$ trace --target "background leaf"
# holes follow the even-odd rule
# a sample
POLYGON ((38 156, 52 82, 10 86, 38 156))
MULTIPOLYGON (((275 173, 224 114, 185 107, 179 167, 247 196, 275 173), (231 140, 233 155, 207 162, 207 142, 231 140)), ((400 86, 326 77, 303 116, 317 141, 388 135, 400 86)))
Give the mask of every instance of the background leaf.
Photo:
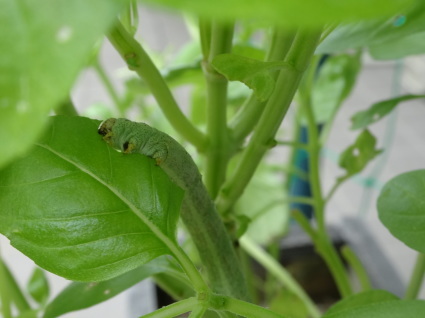
POLYGON ((370 304, 395 300, 399 299, 396 296, 384 290, 367 290, 369 291, 362 292, 348 297, 338 302, 331 307, 326 313, 326 315, 336 314, 341 312, 359 307, 370 304))
POLYGON ((165 243, 173 244, 183 193, 151 159, 139 154, 125 156, 108 146, 97 133, 99 122, 81 117, 58 117, 53 118, 50 126, 45 135, 26 157, 21 158, 0 172, 0 231, 10 239, 12 245, 32 259, 40 266, 56 274, 72 280, 93 281, 108 279, 133 269, 169 251, 165 243))
POLYGON ((315 117, 318 123, 324 123, 331 119, 351 92, 356 82, 357 76, 361 67, 360 54, 353 55, 345 54, 343 55, 333 56, 328 58, 320 68, 318 75, 314 83, 311 95, 313 107, 314 107, 315 117))
POLYGON ((411 55, 416 55, 425 53, 425 32, 419 32, 413 34, 398 38, 393 39, 385 42, 370 46, 368 49, 370 54, 374 59, 382 60, 395 59, 399 59, 411 55))
POLYGON ((395 300, 391 301, 381 302, 378 303, 362 306, 356 308, 329 314, 325 314, 322 318, 392 318, 418 318, 422 316, 425 311, 425 301, 419 300, 395 300))
POLYGON ((54 0, 34 1, 28 0, 16 1, 0 0, 0 48, 2 52, 0 56, 0 144, 2 148, 0 155, 0 168, 17 156, 27 150, 40 134, 47 121, 47 117, 52 108, 65 99, 79 71, 85 64, 90 56, 92 48, 95 43, 107 29, 126 0, 94 0, 90 1, 80 0, 69 1, 65 0, 54 0))
POLYGON ((425 170, 418 170, 402 174, 390 180, 383 188, 378 199, 377 206, 380 220, 394 236, 410 247, 425 254, 425 201, 424 197, 425 189, 425 170))
POLYGON ((49 295, 49 286, 47 278, 44 271, 37 267, 36 267, 33 272, 27 286, 28 291, 32 298, 40 304, 43 304, 47 299, 49 295))
POLYGON ((254 241, 260 244, 267 244, 271 241, 283 235, 288 229, 290 217, 288 207, 288 201, 283 190, 282 178, 277 168, 270 164, 260 164, 255 173, 251 181, 246 188, 243 194, 236 204, 236 208, 241 226, 249 225, 246 234, 254 241), (239 218, 242 216, 246 217, 246 220, 239 218))
POLYGON ((339 162, 340 167, 346 170, 346 175, 339 178, 342 179, 347 178, 358 173, 362 171, 370 161, 383 151, 375 149, 376 143, 376 139, 368 130, 364 130, 357 138, 353 145, 350 146, 341 154, 339 162))
POLYGON ((351 118, 352 124, 351 129, 362 129, 378 121, 384 117, 388 114, 400 103, 404 101, 421 98, 425 98, 425 95, 404 95, 397 97, 382 101, 374 104, 368 109, 357 113, 351 118))
POLYGON ((425 3, 422 1, 416 1, 414 6, 405 10, 400 10, 397 14, 389 15, 383 14, 383 17, 371 20, 367 20, 358 22, 341 24, 320 44, 315 53, 331 53, 342 52, 353 48, 357 49, 363 47, 374 45, 399 39, 425 30, 425 3))
POLYGON ((66 313, 90 307, 112 298, 122 292, 139 282, 147 278, 152 275, 168 270, 169 266, 169 261, 163 256, 152 261, 115 278, 105 281, 97 283, 92 282, 90 283, 74 282, 69 285, 53 300, 47 305, 43 318, 49 318, 58 317, 66 313))
POLYGON ((232 54, 222 54, 214 57, 212 64, 217 71, 226 77, 229 81, 241 81, 253 90, 257 98, 261 101, 266 101, 273 91, 274 90, 275 82, 272 72, 287 66, 287 64, 283 62, 266 62, 260 61, 246 57, 232 54))
POLYGON ((355 20, 380 16, 397 12, 397 10, 411 6, 414 1, 404 0, 345 0, 342 5, 339 1, 313 0, 300 0, 296 1, 278 0, 251 0, 248 2, 245 0, 218 0, 214 1, 202 0, 195 1, 189 0, 144 0, 149 3, 165 5, 170 7, 189 11, 206 17, 224 19, 252 19, 270 24, 279 24, 295 26, 317 26, 325 23, 346 20, 355 20))

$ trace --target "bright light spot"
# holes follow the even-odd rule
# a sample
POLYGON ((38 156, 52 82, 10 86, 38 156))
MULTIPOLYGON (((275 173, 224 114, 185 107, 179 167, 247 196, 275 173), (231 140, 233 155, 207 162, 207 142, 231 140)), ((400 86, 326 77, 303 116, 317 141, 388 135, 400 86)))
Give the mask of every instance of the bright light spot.
POLYGON ((28 104, 25 100, 21 100, 17 102, 16 109, 18 113, 24 113, 28 111, 29 107, 28 108, 28 104))
POLYGON ((97 282, 92 282, 90 283, 85 286, 85 290, 87 291, 92 289, 96 287, 98 284, 97 282))
POLYGON ((358 148, 354 148, 353 153, 353 155, 357 157, 360 153, 358 148))
POLYGON ((59 43, 63 43, 68 42, 71 38, 73 34, 73 30, 70 26, 66 26, 66 25, 60 28, 56 34, 56 39, 59 43))
POLYGON ((110 294, 111 290, 110 289, 106 289, 104 292, 105 296, 106 295, 110 294))

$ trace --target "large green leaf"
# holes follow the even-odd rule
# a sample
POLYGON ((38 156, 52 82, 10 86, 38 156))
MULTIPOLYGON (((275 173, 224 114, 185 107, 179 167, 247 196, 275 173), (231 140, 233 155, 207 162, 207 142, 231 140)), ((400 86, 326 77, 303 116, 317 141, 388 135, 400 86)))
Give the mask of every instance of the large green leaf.
POLYGON ((106 281, 96 283, 92 282, 88 283, 78 282, 73 282, 62 291, 60 293, 46 308, 43 318, 51 318, 58 317, 66 313, 90 307, 105 301, 115 296, 141 281, 152 275, 168 270, 170 265, 168 260, 164 258, 159 258, 119 276, 106 281))
POLYGON ((314 109, 316 120, 320 123, 324 123, 331 119, 336 113, 353 88, 361 66, 359 54, 354 55, 344 54, 341 55, 330 57, 320 69, 318 76, 314 84, 311 94, 312 102, 314 109))
POLYGON ((353 309, 348 309, 343 311, 339 311, 335 313, 326 314, 321 318, 417 318, 422 317, 425 310, 425 301, 421 300, 394 300, 390 301, 385 301, 363 306, 360 306, 353 309))
POLYGON ((79 71, 84 65, 90 55, 93 45, 107 29, 126 0, 75 0, 71 1, 63 0, 46 0, 40 1, 24 0, 18 1, 0 0, 0 80, 0 167, 11 161, 15 156, 23 153, 39 136, 47 120, 50 110, 66 97, 79 71))
POLYGON ((393 98, 387 100, 381 101, 372 105, 369 109, 362 111, 358 112, 351 118, 352 124, 351 129, 363 129, 372 124, 380 120, 391 112, 399 103, 410 100, 417 99, 424 99, 425 95, 412 95, 404 95, 393 98))
POLYGON ((44 136, 30 152, 0 172, 0 232, 9 238, 12 245, 35 261, 40 266, 54 273, 72 280, 92 281, 108 279, 128 271, 161 255, 169 253, 169 247, 175 243, 174 237, 183 193, 152 160, 140 154, 125 156, 108 146, 97 133, 98 122, 82 117, 60 117, 54 117, 44 136))
POLYGON ((390 180, 383 188, 378 199, 377 206, 380 220, 394 236, 410 247, 425 254, 425 170, 418 170, 402 174, 390 180))
POLYGON ((384 290, 370 290, 368 291, 362 292, 348 297, 338 302, 331 307, 326 313, 328 315, 335 314, 349 310, 355 309, 355 308, 371 304, 389 301, 395 300, 399 299, 396 296, 384 290))
POLYGON ((342 4, 340 1, 318 0, 300 0, 296 1, 284 0, 217 0, 213 1, 203 0, 143 0, 146 2, 154 4, 159 4, 193 12, 203 16, 224 19, 254 19, 262 22, 274 24, 281 24, 295 26, 315 26, 330 22, 345 20, 356 20, 375 17, 396 12, 403 8, 409 7, 414 1, 410 0, 344 0, 342 4))
POLYGON ((354 48, 359 48, 400 39, 409 35, 425 30, 425 3, 422 1, 416 1, 415 5, 406 10, 402 10, 397 14, 382 17, 376 19, 345 24, 339 26, 318 46, 317 53, 332 53, 339 52, 354 48))

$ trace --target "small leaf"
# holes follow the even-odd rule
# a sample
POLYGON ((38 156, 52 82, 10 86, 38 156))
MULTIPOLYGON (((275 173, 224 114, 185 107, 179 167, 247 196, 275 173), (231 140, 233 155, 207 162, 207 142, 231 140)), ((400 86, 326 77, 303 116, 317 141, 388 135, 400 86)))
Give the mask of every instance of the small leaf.
POLYGON ((328 58, 320 69, 318 76, 313 86, 312 95, 312 101, 317 122, 321 123, 326 122, 333 117, 350 93, 354 85, 361 66, 359 54, 353 55, 345 54, 328 58))
POLYGON ((161 255, 169 253, 169 248, 175 244, 175 232, 183 193, 152 160, 140 154, 124 155, 110 148, 97 133, 99 122, 81 117, 66 117, 58 116, 52 118, 50 126, 44 136, 30 152, 0 172, 0 232, 9 238, 12 245, 36 262, 40 267, 71 280, 90 281, 106 280, 131 270, 161 255))
POLYGON ((421 317, 425 311, 425 301, 421 300, 394 300, 390 301, 385 301, 358 307, 341 311, 334 313, 326 314, 321 318, 417 318, 421 317))
POLYGON ((42 1, 23 0, 19 1, 1 1, 0 18, 0 46, 2 53, 0 57, 0 144, 2 149, 0 153, 0 168, 10 161, 15 157, 24 153, 41 134, 48 120, 48 115, 68 94, 81 68, 85 65, 91 54, 93 46, 108 28, 126 0, 75 0, 71 1, 63 0, 46 0, 42 1))
POLYGON ((376 139, 368 130, 364 130, 357 138, 353 145, 350 146, 341 154, 339 162, 340 167, 346 170, 346 175, 339 178, 344 179, 356 174, 362 171, 366 166, 369 162, 383 151, 375 149, 376 143, 376 139))
POLYGON ((424 198, 425 188, 425 170, 418 170, 402 174, 390 180, 384 187, 381 192, 377 202, 377 206, 380 220, 394 236, 410 247, 425 254, 425 202, 424 198))
POLYGON ((275 84, 275 80, 272 72, 288 66, 288 64, 283 62, 265 62, 245 57, 232 54, 222 54, 215 57, 212 63, 213 67, 230 81, 238 81, 242 82, 252 89, 259 100, 263 101, 267 100, 273 91, 275 84))
POLYGON ((289 26, 319 26, 331 22, 338 22, 342 20, 350 20, 350 21, 381 16, 397 12, 399 10, 410 7, 414 1, 410 0, 344 0, 342 4, 340 1, 312 0, 299 0, 295 1, 279 0, 251 0, 248 2, 245 0, 217 0, 213 1, 203 0, 144 0, 155 5, 161 4, 175 8, 192 12, 204 17, 223 19, 251 19, 265 23, 272 24, 279 24, 289 26))
POLYGON ((34 300, 40 304, 43 304, 47 299, 49 295, 49 286, 47 278, 44 271, 37 267, 34 270, 27 287, 29 293, 34 300))
POLYGON ((326 313, 326 315, 336 314, 347 310, 351 310, 365 305, 383 302, 387 301, 398 300, 397 296, 394 295, 384 290, 367 290, 369 291, 362 292, 348 297, 338 302, 331 307, 326 313))
POLYGON ((351 118, 352 124, 351 129, 362 129, 378 121, 384 117, 388 114, 400 103, 404 101, 421 98, 425 98, 425 95, 404 95, 398 97, 382 101, 374 104, 367 110, 358 112, 351 118))
POLYGON ((79 282, 74 282, 69 285, 53 300, 49 304, 46 308, 43 318, 51 318, 58 317, 66 313, 90 307, 110 299, 134 285, 152 275, 168 270, 169 266, 169 261, 165 258, 161 257, 152 261, 115 278, 106 281, 85 283, 79 282))

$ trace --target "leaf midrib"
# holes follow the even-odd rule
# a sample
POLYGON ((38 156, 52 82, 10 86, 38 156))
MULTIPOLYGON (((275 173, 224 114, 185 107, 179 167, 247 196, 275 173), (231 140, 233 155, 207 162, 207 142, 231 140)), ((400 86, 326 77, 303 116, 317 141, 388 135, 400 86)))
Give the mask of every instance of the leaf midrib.
POLYGON ((146 217, 144 215, 137 207, 128 200, 114 187, 110 185, 90 171, 64 155, 58 152, 49 146, 37 143, 36 145, 41 147, 49 151, 63 160, 71 164, 94 179, 95 180, 107 188, 118 198, 132 210, 141 221, 145 223, 149 228, 170 250, 172 252, 176 251, 179 247, 169 238, 155 225, 146 217))

